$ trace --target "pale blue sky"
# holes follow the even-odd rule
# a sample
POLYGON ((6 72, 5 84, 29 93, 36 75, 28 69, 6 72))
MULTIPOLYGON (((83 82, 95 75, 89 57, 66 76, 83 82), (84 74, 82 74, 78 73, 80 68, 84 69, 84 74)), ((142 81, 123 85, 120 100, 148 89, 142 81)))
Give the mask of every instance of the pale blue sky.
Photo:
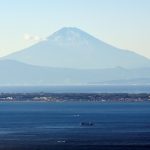
POLYGON ((150 58, 150 0, 0 0, 0 53, 0 57, 10 53, 17 51, 34 43, 30 41, 25 41, 24 34, 27 34, 44 38, 59 29, 63 27, 70 26, 77 27, 84 30, 98 38, 117 47, 125 49, 129 49, 146 56, 150 58))

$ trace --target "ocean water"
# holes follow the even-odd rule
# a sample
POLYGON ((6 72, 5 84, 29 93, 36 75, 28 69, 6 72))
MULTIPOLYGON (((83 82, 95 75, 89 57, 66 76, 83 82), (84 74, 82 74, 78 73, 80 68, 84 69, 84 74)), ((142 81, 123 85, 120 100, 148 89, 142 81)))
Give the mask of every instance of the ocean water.
POLYGON ((28 92, 26 93, 41 92, 58 93, 150 93, 150 85, 77 85, 75 86, 1 86, 0 89, 0 93, 4 92, 5 93, 13 93, 28 92))
POLYGON ((0 150, 56 150, 60 150, 64 149, 68 150, 79 150, 83 149, 86 150, 91 149, 95 150, 99 149, 104 150, 129 150, 133 149, 150 150, 150 103, 146 102, 136 103, 109 103, 87 102, 66 102, 60 103, 52 102, 54 103, 40 102, 0 102, 0 150), (81 126, 81 122, 91 122, 95 125, 91 126, 81 126))

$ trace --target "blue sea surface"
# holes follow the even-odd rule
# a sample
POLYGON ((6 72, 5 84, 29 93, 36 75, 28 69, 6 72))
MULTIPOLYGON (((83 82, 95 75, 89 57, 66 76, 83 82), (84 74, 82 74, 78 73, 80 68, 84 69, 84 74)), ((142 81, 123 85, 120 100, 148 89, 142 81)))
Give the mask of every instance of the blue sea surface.
POLYGON ((0 93, 31 93, 38 92, 55 93, 150 93, 150 85, 79 85, 69 86, 57 85, 59 86, 53 85, 55 86, 1 86, 0 89, 0 93))
POLYGON ((132 103, 112 103, 84 102, 65 102, 61 103, 51 102, 52 103, 44 102, 0 102, 0 149, 4 150, 11 149, 43 149, 60 149, 65 146, 72 146, 72 149, 89 149, 90 145, 95 147, 90 149, 97 149, 104 146, 108 150, 110 145, 112 150, 112 146, 126 146, 124 147, 137 146, 133 149, 139 148, 139 146, 150 146, 150 103, 146 102, 132 103), (91 122, 95 125, 91 126, 81 126, 81 122, 91 122))

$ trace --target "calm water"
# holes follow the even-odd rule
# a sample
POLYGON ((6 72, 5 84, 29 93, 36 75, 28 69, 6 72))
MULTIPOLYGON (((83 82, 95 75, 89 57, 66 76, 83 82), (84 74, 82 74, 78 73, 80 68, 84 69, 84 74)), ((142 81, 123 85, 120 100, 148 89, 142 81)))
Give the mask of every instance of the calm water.
POLYGON ((150 85, 128 85, 117 86, 111 85, 92 85, 86 85, 84 86, 34 86, 14 86, 8 86, 0 87, 0 93, 3 92, 10 92, 8 93, 15 92, 27 92, 31 93, 36 92, 41 92, 58 93, 150 93, 150 85))
POLYGON ((84 102, 77 103, 75 102, 71 103, 67 102, 63 103, 22 102, 21 102, 0 102, 0 149, 5 150, 12 149, 10 150, 25 149, 39 150, 56 149, 110 149, 150 149, 150 103, 96 103, 84 102), (90 127, 86 126, 80 126, 80 123, 85 121, 86 122, 92 121, 95 125, 90 127))

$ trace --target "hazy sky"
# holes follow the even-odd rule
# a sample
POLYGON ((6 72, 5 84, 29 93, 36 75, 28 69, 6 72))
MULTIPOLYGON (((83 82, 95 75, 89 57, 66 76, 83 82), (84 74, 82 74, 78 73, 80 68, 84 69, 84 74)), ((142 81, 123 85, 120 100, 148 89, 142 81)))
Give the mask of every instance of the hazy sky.
POLYGON ((32 44, 40 38, 44 38, 50 35, 50 34, 63 27, 70 26, 77 27, 84 30, 98 38, 117 47, 131 50, 146 56, 150 58, 150 0, 0 0, 0 56, 3 56, 7 54, 15 51, 20 50, 32 44))

